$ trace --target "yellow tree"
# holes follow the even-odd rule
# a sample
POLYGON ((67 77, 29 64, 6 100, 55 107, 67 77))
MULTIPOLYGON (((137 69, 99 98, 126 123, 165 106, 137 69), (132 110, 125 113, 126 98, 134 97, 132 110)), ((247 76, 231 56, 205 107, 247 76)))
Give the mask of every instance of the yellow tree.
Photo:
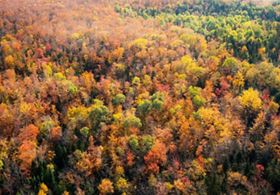
POLYGON ((114 193, 114 189, 113 184, 109 179, 103 179, 100 184, 99 183, 98 189, 101 195, 110 194, 114 193))
POLYGON ((253 89, 254 88, 249 88, 249 89, 242 92, 244 93, 240 96, 239 97, 239 101, 243 109, 243 113, 245 121, 247 126, 251 126, 253 123, 255 117, 257 116, 258 112, 262 107, 262 101, 260 97, 260 95, 258 91, 253 89))

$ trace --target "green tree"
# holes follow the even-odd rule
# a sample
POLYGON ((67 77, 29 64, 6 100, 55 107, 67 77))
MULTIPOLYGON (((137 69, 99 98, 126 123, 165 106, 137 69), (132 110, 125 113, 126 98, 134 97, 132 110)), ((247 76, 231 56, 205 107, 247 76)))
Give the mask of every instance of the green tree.
POLYGON ((108 122, 110 118, 110 112, 108 108, 103 104, 103 102, 97 99, 95 99, 93 100, 94 104, 89 107, 89 118, 92 126, 94 130, 97 130, 101 122, 108 122))

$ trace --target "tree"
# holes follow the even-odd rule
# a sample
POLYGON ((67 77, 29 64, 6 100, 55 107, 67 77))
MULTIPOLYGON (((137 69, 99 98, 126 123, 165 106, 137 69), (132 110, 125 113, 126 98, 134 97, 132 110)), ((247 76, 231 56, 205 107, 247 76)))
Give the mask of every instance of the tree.
POLYGON ((151 98, 152 102, 152 108, 156 110, 161 110, 163 108, 164 102, 164 94, 160 92, 156 92, 158 93, 153 94, 151 98))
POLYGON ((229 57, 231 58, 227 58, 224 62, 221 67, 221 69, 225 74, 229 74, 233 75, 237 72, 238 66, 238 62, 235 58, 229 57))
POLYGON ((139 149, 139 144, 138 137, 136 136, 131 136, 128 142, 129 145, 132 150, 132 151, 136 153, 139 149))
POLYGON ((137 110, 137 114, 138 112, 140 116, 145 116, 149 113, 152 108, 152 102, 149 100, 142 100, 138 103, 137 110))
POLYGON ((84 126, 85 125, 87 120, 89 116, 89 112, 87 108, 83 106, 78 106, 76 107, 70 107, 67 112, 68 126, 71 129, 80 128, 84 126))
POLYGON ((7 104, 3 103, 1 103, 0 106, 0 128, 3 129, 3 132, 0 132, 0 134, 4 133, 4 132, 8 134, 8 135, 10 134, 12 129, 13 129, 14 123, 15 118, 14 117, 11 109, 7 104))
POLYGON ((112 103, 115 105, 119 105, 125 103, 126 98, 125 95, 121 94, 118 94, 113 98, 112 103))
POLYGON ((203 77, 206 72, 206 68, 203 67, 198 65, 190 56, 186 55, 181 58, 181 62, 183 66, 183 71, 190 77, 191 81, 196 83, 197 81, 203 77))
POLYGON ((201 88, 192 86, 190 86, 188 90, 189 93, 192 99, 194 105, 199 108, 199 107, 203 106, 206 102, 205 98, 203 98, 201 92, 201 88))
POLYGON ((233 81, 232 81, 233 83, 233 87, 239 91, 244 87, 245 83, 244 78, 241 72, 237 72, 237 74, 235 76, 233 81))
POLYGON ((97 99, 95 99, 94 102, 94 104, 89 107, 89 118, 92 126, 95 131, 98 129, 96 129, 100 124, 102 122, 107 122, 109 120, 110 116, 110 112, 108 108, 103 104, 103 102, 97 99))
POLYGON ((43 136, 48 136, 52 128, 53 129, 55 125, 55 122, 50 118, 46 118, 44 122, 40 125, 39 130, 40 128, 40 134, 43 136))
POLYGON ((57 127, 53 127, 50 131, 50 139, 54 141, 57 141, 61 139, 62 135, 62 130, 60 126, 55 126, 57 127))
POLYGON ((42 183, 40 184, 40 188, 38 194, 39 195, 47 195, 48 191, 49 191, 47 186, 45 185, 47 184, 42 183))
POLYGON ((242 95, 239 98, 240 103, 243 108, 243 109, 247 110, 254 111, 254 112, 260 110, 262 105, 262 99, 261 101, 259 93, 258 91, 253 89, 254 88, 250 88, 247 90, 243 91, 242 95))
POLYGON ((249 187, 248 180, 247 182, 247 177, 238 172, 229 172, 228 175, 227 183, 228 191, 231 192, 238 192, 243 193, 247 192, 247 191, 249 187))
POLYGON ((127 116, 124 120, 124 123, 123 124, 126 129, 135 128, 141 128, 142 124, 140 119, 137 117, 133 115, 131 115, 127 116))
POLYGON ((116 189, 120 191, 121 192, 127 192, 129 188, 129 184, 125 178, 121 177, 117 180, 116 185, 116 189))
POLYGON ((140 49, 145 49, 147 47, 148 41, 147 39, 143 38, 139 38, 135 40, 131 43, 132 48, 133 47, 136 47, 140 49))
POLYGON ((14 68, 15 64, 15 60, 13 56, 11 55, 9 55, 5 57, 4 62, 7 68, 14 68))
POLYGON ((148 172, 156 174, 159 173, 160 169, 160 166, 164 166, 164 165, 167 161, 167 155, 166 157, 167 151, 166 147, 163 143, 157 142, 156 142, 149 152, 145 155, 144 159, 147 166, 147 170, 148 172))
POLYGON ((81 174, 85 174, 86 176, 90 176, 96 172, 101 168, 102 162, 102 157, 101 159, 103 149, 102 147, 94 146, 93 142, 93 138, 94 137, 90 136, 89 141, 89 146, 87 150, 88 151, 83 152, 79 150, 74 151, 74 155, 77 160, 75 163, 75 167, 81 174))
POLYGON ((155 142, 155 138, 150 135, 144 135, 141 137, 140 144, 140 149, 142 153, 146 154, 153 146, 155 142))
POLYGON ((114 193, 114 189, 113 184, 109 179, 102 179, 101 183, 99 184, 98 189, 100 193, 101 194, 105 194, 103 195, 107 194, 111 194, 114 193))
POLYGON ((80 78, 81 85, 86 89, 87 93, 90 93, 95 83, 95 80, 92 73, 90 72, 86 72, 82 73, 82 74, 80 78))
POLYGON ((23 173, 28 176, 30 173, 31 165, 33 161, 36 157, 37 151, 37 137, 39 133, 39 129, 35 125, 31 124, 22 129, 21 130, 20 134, 18 136, 18 140, 20 144, 18 150, 19 151, 18 158, 21 162, 20 163, 20 168, 23 173))
POLYGON ((239 97, 239 101, 243 109, 243 113, 245 120, 247 126, 252 126, 253 122, 261 108, 262 108, 262 101, 260 98, 259 92, 258 91, 253 89, 254 88, 250 88, 247 90, 243 91, 242 95, 240 96, 239 97))
POLYGON ((0 172, 1 172, 4 166, 4 162, 5 160, 8 156, 8 142, 5 140, 0 139, 0 147, 1 145, 0 154, 0 172))
POLYGON ((205 136, 211 141, 225 140, 230 139, 231 135, 232 137, 232 132, 229 121, 225 118, 222 115, 217 108, 213 107, 214 108, 206 108, 202 107, 198 109, 199 110, 195 113, 195 117, 201 122, 201 125, 207 130, 204 132, 204 136, 205 136))

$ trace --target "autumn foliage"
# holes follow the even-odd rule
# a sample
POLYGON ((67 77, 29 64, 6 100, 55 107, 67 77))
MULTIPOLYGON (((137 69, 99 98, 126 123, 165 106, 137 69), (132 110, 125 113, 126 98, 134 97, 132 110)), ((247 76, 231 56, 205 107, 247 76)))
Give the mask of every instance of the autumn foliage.
POLYGON ((1 0, 0 5, 0 194, 62 194, 66 195, 79 194, 148 194, 276 194, 280 192, 280 118, 279 114, 280 94, 280 54, 279 2, 211 0, 140 0, 59 0, 1 0))

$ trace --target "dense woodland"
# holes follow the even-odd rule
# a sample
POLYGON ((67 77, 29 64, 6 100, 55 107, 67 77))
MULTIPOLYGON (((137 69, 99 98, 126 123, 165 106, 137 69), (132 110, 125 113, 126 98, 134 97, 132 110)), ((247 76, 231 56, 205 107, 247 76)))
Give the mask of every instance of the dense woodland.
POLYGON ((196 194, 201 195, 240 194, 265 195, 280 193, 280 32, 280 2, 264 1, 196 0, 75 0, 1 0, 0 5, 0 194, 36 194, 41 195, 134 194, 139 195, 196 194))

